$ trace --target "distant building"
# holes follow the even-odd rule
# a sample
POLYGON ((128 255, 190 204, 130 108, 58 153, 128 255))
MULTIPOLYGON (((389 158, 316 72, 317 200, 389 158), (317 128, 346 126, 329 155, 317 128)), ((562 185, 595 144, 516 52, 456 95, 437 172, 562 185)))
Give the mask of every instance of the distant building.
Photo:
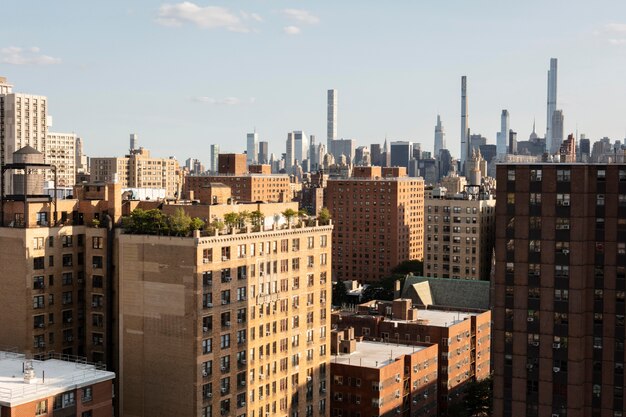
POLYGON ((555 110, 553 114, 551 127, 552 131, 550 154, 557 154, 563 141, 564 137, 564 118, 562 110, 555 110))
POLYGON ((258 158, 258 163, 261 164, 268 164, 269 162, 269 151, 268 142, 266 141, 260 141, 259 143, 258 158))
POLYGON ((219 163, 218 161, 220 152, 219 151, 219 145, 213 144, 210 147, 210 158, 209 169, 212 174, 216 174, 218 171, 219 167, 219 163))
MULTIPOLYGON (((61 187, 71 187, 75 184, 77 167, 76 150, 77 136, 73 133, 58 133, 48 132, 46 136, 46 142, 45 159, 46 163, 56 166, 57 170, 57 185, 61 187)), ((47 180, 54 180, 53 174, 48 172, 47 180)))
POLYGON ((497 155, 503 155, 507 154, 507 145, 509 141, 509 114, 508 110, 504 109, 501 114, 501 129, 499 133, 498 131, 497 138, 497 155))
POLYGON ((408 172, 409 162, 413 156, 413 143, 405 141, 398 141, 394 142, 391 142, 390 146, 391 154, 391 166, 398 167, 405 167, 408 172))
POLYGON ((446 149, 445 137, 445 133, 444 128, 441 121, 440 115, 437 115, 437 123, 435 127, 434 148, 434 153, 435 159, 439 154, 441 149, 446 149))
POLYGON ((249 165, 258 164, 259 144, 259 137, 255 130, 255 132, 247 134, 247 147, 246 145, 247 164, 249 165))

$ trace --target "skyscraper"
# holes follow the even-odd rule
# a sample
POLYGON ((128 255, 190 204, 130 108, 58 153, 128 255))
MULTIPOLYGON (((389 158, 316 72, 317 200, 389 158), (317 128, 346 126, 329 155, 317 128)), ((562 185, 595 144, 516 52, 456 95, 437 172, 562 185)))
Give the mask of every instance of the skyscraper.
POLYGON ((562 110, 555 110, 552 114, 551 137, 551 147, 547 149, 552 154, 558 153, 559 150, 564 138, 564 116, 562 110))
POLYGON ((287 173, 290 173, 295 161, 295 132, 289 132, 288 137, 286 142, 285 165, 285 169, 287 173))
POLYGON ((218 172, 218 163, 219 149, 219 145, 215 144, 211 144, 213 145, 210 145, 210 168, 209 166, 210 172, 214 174, 218 172))
POLYGON ((461 169, 465 163, 468 156, 467 153, 467 143, 468 139, 469 119, 468 111, 467 92, 467 77, 462 75, 461 84, 461 153, 461 169))
POLYGON ((391 142, 391 166, 396 167, 405 167, 408 171, 409 162, 412 158, 413 152, 413 143, 405 141, 397 141, 395 142, 391 142))
POLYGON ((255 133, 247 133, 247 164, 249 165, 257 163, 258 159, 258 133, 254 132, 255 133))
POLYGON ((294 131, 294 139, 295 143, 294 158, 301 166, 303 161, 307 160, 309 155, 309 138, 304 131, 294 131))
POLYGON ((554 147, 551 141, 553 136, 552 133, 553 113, 555 112, 557 103, 557 58, 551 58, 550 63, 550 68, 548 72, 547 101, 547 116, 546 141, 546 148, 548 152, 553 152, 554 147))
POLYGON ((327 148, 328 152, 332 152, 332 141, 337 139, 337 103, 338 93, 336 89, 330 89, 327 93, 327 148))
POLYGON ((268 143, 267 141, 260 141, 259 143, 258 156, 258 163, 261 164, 268 164, 269 160, 268 143))
POLYGON ((437 115, 437 124, 435 127, 434 150, 434 157, 437 158, 440 150, 446 148, 445 141, 445 132, 441 120, 440 115, 437 115))
POLYGON ((509 133, 509 113, 507 109, 503 109, 501 115, 501 131, 497 135, 497 154, 498 156, 507 154, 507 148, 509 133))

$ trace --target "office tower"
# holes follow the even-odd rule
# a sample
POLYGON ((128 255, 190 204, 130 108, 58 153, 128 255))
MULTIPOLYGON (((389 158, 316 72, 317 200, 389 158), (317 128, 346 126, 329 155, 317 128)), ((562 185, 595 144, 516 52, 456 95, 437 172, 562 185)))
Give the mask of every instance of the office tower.
POLYGON ((580 162, 588 162, 589 159, 591 154, 591 150, 590 139, 588 138, 583 134, 581 134, 579 142, 580 158, 580 162))
POLYGON ((496 257, 494 284, 494 409, 493 416, 613 416, 624 412, 624 324, 626 277, 626 224, 625 220, 626 165, 620 164, 505 164, 497 166, 496 257))
MULTIPOLYGON (((447 415, 448 406, 459 399, 468 383, 490 377, 490 368, 491 312, 488 308, 489 302, 489 283, 480 281, 450 280, 408 276, 399 298, 395 295, 393 301, 375 300, 356 306, 356 311, 338 310, 332 314, 332 324, 340 329, 353 328, 355 337, 374 338, 385 343, 390 347, 405 343, 418 346, 423 343, 438 344, 438 357, 428 359, 428 366, 434 362, 439 364, 437 374, 427 376, 425 382, 429 382, 428 399, 419 399, 416 405, 421 406, 429 402, 432 396, 437 397, 440 416, 447 415)), ((334 357, 331 361, 331 371, 336 370, 333 366, 341 357, 334 357)), ((383 383, 383 388, 395 381, 390 378, 383 383)), ((363 391, 375 391, 365 384, 363 391)), ((386 412, 383 416, 391 416, 393 412, 386 412)), ((422 415, 431 415, 422 409, 422 415)), ((393 401, 393 397, 385 401, 393 401)), ((415 368, 409 368, 413 373, 415 368)))
POLYGON ((174 158, 152 158, 149 150, 140 147, 124 157, 94 157, 90 159, 90 171, 93 182, 109 183, 113 182, 121 184, 123 188, 152 188, 165 189, 166 197, 171 198, 178 196, 179 188, 182 184, 179 175, 180 166, 174 158))
POLYGON ((330 89, 327 93, 327 147, 329 153, 333 151, 332 141, 338 138, 337 131, 337 114, 338 106, 337 108, 338 92, 336 89, 330 89))
POLYGON ((139 149, 139 144, 138 135, 134 133, 131 133, 130 136, 129 147, 130 151, 128 152, 132 153, 137 150, 139 149))
POLYGON ((508 153, 513 155, 517 154, 517 132, 513 131, 514 130, 509 130, 508 139, 508 153))
POLYGON ((300 131, 293 131, 294 137, 294 164, 296 160, 300 166, 303 162, 308 159, 309 145, 309 138, 304 132, 300 131))
POLYGON ((332 152, 331 152, 336 162, 340 162, 342 155, 345 157, 348 164, 352 164, 354 162, 355 154, 355 147, 356 141, 353 139, 338 139, 333 141, 332 145, 333 147, 332 152))
POLYGON ((35 359, 29 356, 12 351, 0 351, 0 404, 3 416, 32 415, 39 416, 58 414, 69 417, 80 417, 92 415, 104 417, 113 417, 112 397, 115 374, 102 369, 100 366, 83 361, 79 364, 72 358, 53 353, 44 355, 35 359))
MULTIPOLYGON (((287 227, 283 218, 282 226, 263 228, 257 232, 236 228, 236 233, 174 238, 141 234, 123 234, 119 236, 119 288, 120 358, 120 376, 121 394, 117 397, 121 416, 178 416, 182 417, 215 416, 329 415, 330 405, 327 390, 330 386, 331 226, 287 227)), ((264 215, 264 224, 274 224, 273 217, 286 209, 282 207, 264 215)), ((238 206, 226 206, 226 214, 238 206)), ((263 203, 249 209, 263 208, 263 203)), ((292 202, 288 207, 298 207, 292 202)))
POLYGON ((461 82, 461 148, 460 152, 461 158, 460 160, 462 169, 468 156, 467 153, 468 149, 467 142, 468 138, 469 122, 468 106, 467 95, 467 77, 462 75, 461 82))
POLYGON ((211 173, 214 174, 218 172, 219 166, 218 157, 219 159, 219 145, 215 144, 211 144, 213 145, 210 145, 210 157, 209 168, 211 173))
POLYGON ((82 173, 80 174, 88 173, 89 169, 88 157, 84 152, 84 148, 83 139, 79 137, 76 137, 75 148, 76 173, 82 173))
POLYGON ((552 154, 556 154, 559 150, 564 138, 564 116, 562 110, 555 110, 553 113, 551 129, 551 147, 549 151, 552 154))
POLYGON ((453 159, 450 153, 447 149, 442 149, 439 156, 438 161, 438 180, 445 176, 450 172, 453 163, 453 159))
POLYGON ((424 182, 420 179, 407 177, 405 168, 385 168, 373 167, 354 167, 351 178, 343 179, 329 179, 327 189, 327 205, 333 219, 337 220, 333 233, 333 276, 340 280, 354 279, 366 282, 375 282, 389 275, 394 267, 404 261, 423 258, 424 194, 424 182), (376 207, 386 207, 386 211, 383 215, 376 207))
POLYGON ((445 138, 445 132, 441 120, 440 115, 437 115, 437 123, 435 127, 434 148, 434 157, 437 158, 441 149, 446 149, 445 138))
POLYGON ((550 63, 550 68, 548 72, 547 91, 547 125, 545 139, 546 137, 546 150, 553 153, 558 150, 558 146, 555 147, 552 142, 553 134, 553 114, 556 110, 557 102, 557 58, 551 58, 550 63))
POLYGON ((372 165, 371 162, 371 157, 369 149, 367 146, 359 146, 355 151, 355 156, 354 161, 355 165, 366 166, 372 165))
POLYGON ((489 280, 495 236, 495 199, 491 195, 483 193, 471 194, 462 194, 446 193, 442 196, 425 200, 425 244, 424 273, 425 277, 483 280, 489 280))
MULTIPOLYGON (((0 76, 0 166, 11 163, 14 152, 26 146, 30 146, 46 155, 46 137, 50 121, 48 114, 47 98, 43 96, 13 92, 13 86, 7 83, 6 78, 0 76)), ((2 186, 6 192, 12 190, 12 184, 9 176, 5 174, 2 186)))
POLYGON ((371 161, 372 165, 379 166, 383 165, 382 164, 382 155, 383 153, 382 148, 380 144, 371 144, 370 147, 371 161))
POLYGON ((312 172, 316 171, 319 164, 319 160, 317 157, 317 151, 316 153, 317 148, 316 144, 315 135, 310 135, 309 140, 309 144, 307 152, 308 168, 307 172, 312 172))
POLYGON ((258 163, 261 164, 268 164, 269 162, 269 145, 267 141, 260 141, 259 144, 258 159, 258 163))
POLYGON ((437 417, 437 378, 438 350, 436 344, 422 342, 417 344, 405 345, 403 341, 393 344, 354 338, 354 327, 340 331, 334 330, 331 334, 331 351, 333 357, 330 363, 332 380, 330 396, 333 402, 332 407, 334 414, 343 416, 358 415, 378 417, 400 414, 404 411, 409 415, 420 415, 426 417, 437 417))
POLYGON ((258 145, 258 133, 254 132, 255 133, 247 133, 247 145, 246 149, 247 157, 247 165, 256 164, 258 161, 259 146, 258 145))
MULTIPOLYGON (((46 144, 45 159, 46 163, 53 165, 57 168, 56 172, 57 180, 57 186, 62 187, 71 187, 75 184, 76 176, 76 149, 75 149, 77 137, 74 133, 56 133, 48 132, 46 136, 46 144)), ((46 180, 53 181, 55 175, 51 172, 46 172, 46 180)))
POLYGON ((565 162, 570 163, 577 162, 576 155, 576 141, 574 135, 570 134, 566 140, 561 144, 559 151, 559 158, 560 162, 565 162))
POLYGON ((291 170, 295 162, 295 132, 289 132, 288 137, 286 142, 285 165, 285 169, 289 175, 291 172, 291 170))
POLYGON ((390 143, 390 152, 391 166, 396 167, 403 167, 408 169, 410 160, 413 154, 413 146, 412 142, 404 141, 396 141, 390 143))
POLYGON ((498 131, 497 138, 497 156, 507 155, 507 147, 509 136, 509 114, 508 110, 504 109, 501 114, 501 129, 499 133, 498 131))

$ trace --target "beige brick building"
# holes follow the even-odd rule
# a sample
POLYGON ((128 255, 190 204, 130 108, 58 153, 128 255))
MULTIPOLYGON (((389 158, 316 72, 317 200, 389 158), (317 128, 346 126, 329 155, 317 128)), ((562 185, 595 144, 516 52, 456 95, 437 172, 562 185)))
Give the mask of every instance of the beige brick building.
POLYGON ((109 183, 113 182, 120 183, 123 188, 161 188, 166 190, 166 197, 171 198, 178 196, 182 184, 182 180, 179 163, 173 158, 152 158, 148 150, 140 148, 123 157, 94 157, 90 159, 91 182, 109 183))
MULTIPOLYGON (((291 201, 293 194, 289 176, 278 174, 242 174, 240 175, 222 175, 200 176, 186 176, 185 179, 183 196, 186 198, 196 198, 204 194, 203 189, 210 186, 211 183, 221 183, 230 187, 232 195, 235 201, 242 202, 255 202, 259 201, 268 202, 284 202, 291 201)), ((204 203, 211 203, 207 201, 201 201, 204 203)))
POLYGON ((420 178, 407 177, 405 168, 355 167, 353 177, 346 179, 332 179, 328 181, 326 203, 336 226, 333 230, 333 279, 373 282, 390 275, 392 269, 404 260, 423 259, 424 217, 424 181, 420 178))
POLYGON ((318 226, 189 238, 137 235, 118 235, 120 322, 120 411, 124 416, 163 415, 192 416, 328 416, 327 389, 329 373, 330 311, 331 226, 318 226))
MULTIPOLYGON (((77 136, 73 133, 58 133, 48 132, 46 138, 46 142, 45 159, 46 163, 56 166, 57 170, 57 179, 59 187, 71 187, 75 184, 76 176, 76 144, 77 136)), ((50 173, 47 177, 48 180, 53 180, 54 178, 50 173)))
POLYGON ((495 238, 495 199, 490 196, 486 196, 478 199, 458 198, 433 198, 425 200, 425 240, 424 275, 428 277, 471 279, 479 279, 488 280, 491 268, 491 264, 495 238))

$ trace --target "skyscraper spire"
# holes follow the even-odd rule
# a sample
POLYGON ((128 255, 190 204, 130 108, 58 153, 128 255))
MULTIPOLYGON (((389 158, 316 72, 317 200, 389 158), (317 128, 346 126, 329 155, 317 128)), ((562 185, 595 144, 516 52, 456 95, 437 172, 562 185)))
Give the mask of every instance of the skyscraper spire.
POLYGON ((439 154, 441 149, 446 149, 445 140, 445 134, 444 129, 442 125, 441 119, 439 113, 437 116, 437 123, 435 127, 434 150, 434 157, 436 158, 439 154))

